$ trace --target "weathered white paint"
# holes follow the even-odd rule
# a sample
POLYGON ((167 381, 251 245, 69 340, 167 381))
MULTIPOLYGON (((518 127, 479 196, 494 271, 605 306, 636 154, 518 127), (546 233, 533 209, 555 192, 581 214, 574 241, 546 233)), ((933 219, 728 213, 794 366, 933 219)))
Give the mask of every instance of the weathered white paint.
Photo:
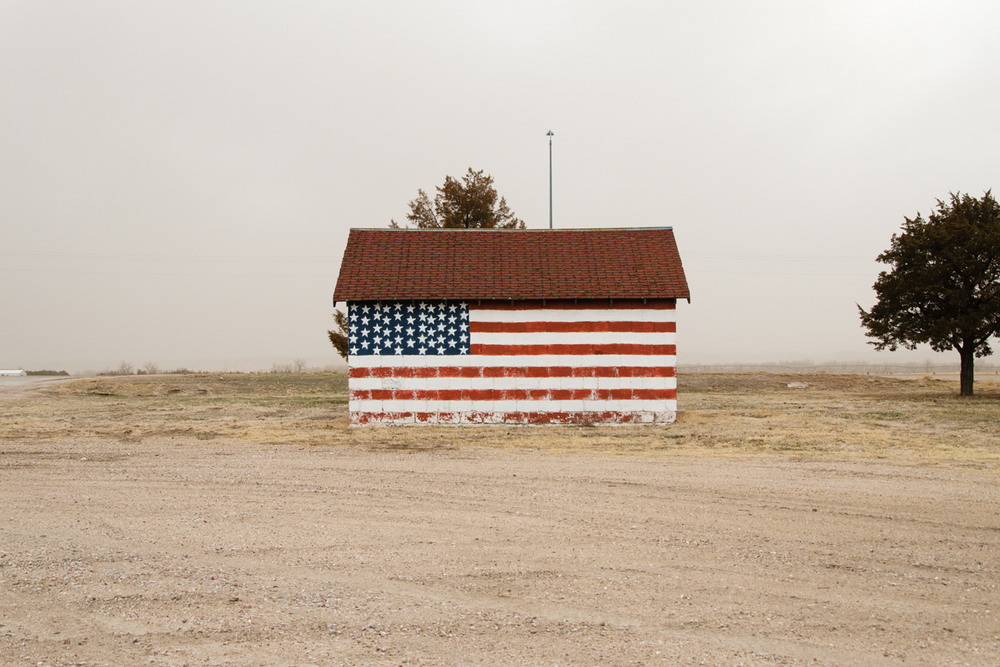
POLYGON ((591 424, 672 424, 676 418, 676 412, 659 410, 654 412, 628 412, 620 413, 604 411, 550 413, 521 411, 513 412, 443 412, 437 413, 403 412, 384 412, 372 413, 352 412, 351 417, 351 425, 394 425, 431 424, 460 425, 480 425, 591 424))
MULTIPOLYGON (((539 366, 582 366, 579 355, 532 355, 478 356, 415 356, 393 355, 371 355, 369 356, 351 356, 348 363, 352 367, 426 367, 431 365, 439 367, 476 365, 482 367, 539 366)), ((599 367, 642 366, 647 367, 676 367, 676 355, 591 355, 585 365, 599 367)))
MULTIPOLYGON (((650 322, 675 322, 675 310, 669 309, 545 309, 545 320, 553 322, 596 322, 619 321, 650 322)), ((537 310, 475 310, 475 319, 484 322, 530 322, 538 320, 537 310)))
POLYGON ((357 377, 350 379, 350 390, 385 390, 396 389, 405 390, 488 389, 510 390, 523 389, 558 389, 583 390, 606 389, 676 389, 676 377, 520 377, 476 377, 472 378, 458 377, 436 377, 426 378, 404 377, 357 377))
POLYGON ((419 412, 424 413, 443 412, 460 413, 483 412, 539 412, 562 413, 593 412, 654 412, 674 411, 676 402, 665 400, 593 400, 534 400, 512 401, 499 400, 487 401, 463 400, 449 401, 391 400, 350 400, 349 405, 350 412, 419 412))
POLYGON ((662 307, 656 308, 551 308, 527 306, 523 309, 472 306, 469 310, 471 353, 458 355, 385 354, 350 355, 349 404, 352 424, 629 423, 670 423, 676 418, 676 357, 673 352, 677 335, 672 331, 676 310, 662 307), (606 323, 626 331, 550 331, 557 328, 599 329, 608 327, 587 325, 566 327, 566 323, 606 323), (666 331, 649 332, 649 322, 666 331))
POLYGON ((652 345, 661 345, 676 344, 676 334, 668 332, 656 333, 616 332, 537 332, 518 334, 483 332, 472 331, 471 336, 471 344, 534 344, 538 345, 567 344, 605 344, 622 343, 652 345))

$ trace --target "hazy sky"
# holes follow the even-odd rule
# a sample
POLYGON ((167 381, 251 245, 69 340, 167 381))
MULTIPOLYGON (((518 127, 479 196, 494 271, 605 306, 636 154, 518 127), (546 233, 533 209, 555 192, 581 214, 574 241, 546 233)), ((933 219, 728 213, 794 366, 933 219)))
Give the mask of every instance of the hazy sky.
POLYGON ((0 367, 93 370, 153 362, 165 368, 264 369, 299 358, 314 366, 337 362, 324 332, 332 324, 330 303, 349 227, 379 227, 404 218, 410 198, 471 167, 488 171, 514 211, 531 227, 548 227, 548 129, 554 130, 554 215, 556 227, 674 226, 694 298, 679 307, 679 363, 814 359, 905 360, 913 356, 870 352, 854 304, 871 305, 878 255, 906 217, 929 212, 939 197, 1000 187, 1000 4, 989 1, 790 1, 340 2, 0 0, 0 367))

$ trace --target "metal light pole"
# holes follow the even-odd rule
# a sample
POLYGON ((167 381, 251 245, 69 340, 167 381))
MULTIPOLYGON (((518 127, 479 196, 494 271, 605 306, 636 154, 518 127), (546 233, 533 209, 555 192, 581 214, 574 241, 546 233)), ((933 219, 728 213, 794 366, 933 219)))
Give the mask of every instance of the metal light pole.
POLYGON ((553 229, 552 196, 552 138, 554 134, 553 130, 548 130, 547 135, 549 138, 549 215, 550 229, 553 229))

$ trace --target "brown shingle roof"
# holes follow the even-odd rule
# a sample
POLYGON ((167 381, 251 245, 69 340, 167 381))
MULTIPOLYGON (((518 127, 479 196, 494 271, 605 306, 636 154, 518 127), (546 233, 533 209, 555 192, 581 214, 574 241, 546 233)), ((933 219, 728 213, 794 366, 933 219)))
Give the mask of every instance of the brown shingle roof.
POLYGON ((351 229, 333 301, 436 299, 522 299, 691 298, 671 227, 622 229, 526 230, 469 230, 351 229))

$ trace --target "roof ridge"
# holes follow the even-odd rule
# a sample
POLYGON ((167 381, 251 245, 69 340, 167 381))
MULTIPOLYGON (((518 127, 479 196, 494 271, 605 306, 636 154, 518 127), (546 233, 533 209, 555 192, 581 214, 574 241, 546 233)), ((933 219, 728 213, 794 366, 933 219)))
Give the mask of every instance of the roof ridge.
POLYGON ((455 228, 385 228, 351 227, 349 231, 374 231, 397 232, 502 232, 506 233, 539 232, 549 233, 553 232, 628 231, 652 231, 673 230, 673 226, 653 226, 649 227, 608 227, 586 228, 561 228, 555 229, 537 228, 517 229, 477 228, 473 229, 455 228))

